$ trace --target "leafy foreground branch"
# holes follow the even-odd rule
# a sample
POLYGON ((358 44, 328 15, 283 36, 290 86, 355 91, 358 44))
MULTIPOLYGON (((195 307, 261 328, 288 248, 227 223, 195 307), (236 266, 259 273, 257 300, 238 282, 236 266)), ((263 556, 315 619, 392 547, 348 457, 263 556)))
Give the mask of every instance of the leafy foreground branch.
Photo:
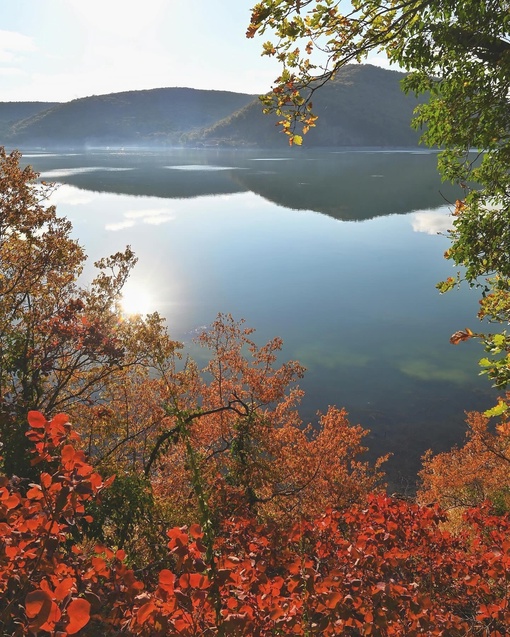
POLYGON ((166 532, 166 567, 149 576, 130 567, 125 551, 88 542, 83 527, 91 521, 86 507, 110 489, 79 448, 79 438, 62 413, 49 422, 38 412, 30 412, 27 436, 31 442, 34 466, 42 466, 38 481, 26 486, 14 478, 2 478, 0 492, 0 628, 4 635, 174 635, 408 635, 504 635, 510 619, 508 606, 509 518, 493 516, 485 506, 469 511, 464 520, 469 531, 455 537, 441 527, 444 517, 436 506, 420 506, 381 495, 370 497, 366 505, 351 505, 341 512, 330 509, 312 521, 301 520, 285 532, 271 523, 261 523, 252 516, 224 518, 210 551, 205 533, 199 524, 172 528, 166 532))

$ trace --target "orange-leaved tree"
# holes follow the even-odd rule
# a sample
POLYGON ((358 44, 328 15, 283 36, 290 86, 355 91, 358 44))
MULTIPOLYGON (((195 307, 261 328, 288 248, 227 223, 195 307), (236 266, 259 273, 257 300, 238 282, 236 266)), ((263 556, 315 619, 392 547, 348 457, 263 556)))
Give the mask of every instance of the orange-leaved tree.
POLYGON ((166 429, 157 439, 145 468, 159 496, 174 507, 184 519, 195 521, 197 504, 208 520, 246 511, 288 523, 297 517, 314 515, 325 506, 341 507, 365 498, 381 481, 380 460, 373 466, 360 458, 365 450, 362 442, 367 430, 349 424, 345 411, 333 408, 321 416, 315 428, 304 425, 298 414, 297 406, 302 393, 295 383, 305 370, 296 362, 278 363, 282 341, 276 338, 260 347, 252 339, 253 331, 228 315, 220 316, 197 340, 208 351, 209 361, 203 370, 190 360, 176 379, 175 389, 167 404, 166 429))
MULTIPOLYGON (((490 500, 502 510, 508 511, 510 506, 510 424, 506 408, 496 424, 493 417, 477 412, 467 413, 467 422, 469 426, 466 443, 447 452, 435 455, 429 452, 424 457, 423 468, 420 473, 421 483, 418 499, 423 502, 439 502, 446 510, 463 509, 479 505, 486 500, 490 500)), ((501 399, 500 404, 508 405, 510 394, 501 399)))
POLYGON ((305 426, 298 413, 298 405, 302 392, 295 383, 305 370, 296 362, 280 363, 282 342, 276 338, 261 346, 255 343, 252 330, 228 315, 219 315, 216 321, 197 338, 209 362, 202 369, 190 358, 180 369, 171 352, 163 361, 155 378, 143 370, 116 375, 103 386, 101 405, 81 406, 73 411, 80 423, 79 428, 98 467, 107 474, 116 473, 117 479, 94 512, 94 521, 90 530, 97 539, 114 543, 125 548, 135 560, 152 561, 160 558, 159 539, 166 525, 201 522, 210 548, 222 519, 245 512, 263 519, 270 518, 288 526, 301 515, 311 517, 327 506, 345 507, 354 502, 363 501, 372 490, 382 485, 381 459, 373 466, 362 459, 366 429, 349 424, 346 411, 330 407, 314 426, 305 426))
POLYGON ((19 152, 8 153, 0 146, 0 439, 3 444, 4 466, 7 472, 23 476, 30 472, 24 428, 26 413, 36 408, 48 414, 72 410, 76 404, 102 403, 101 390, 117 373, 139 367, 153 368, 165 353, 174 351, 176 344, 170 341, 160 318, 154 314, 150 321, 122 316, 118 303, 123 285, 137 260, 130 248, 97 262, 97 274, 88 288, 79 287, 78 282, 86 257, 82 248, 72 236, 72 226, 68 220, 58 216, 55 208, 47 202, 54 186, 37 182, 37 174, 29 167, 21 168, 19 152))

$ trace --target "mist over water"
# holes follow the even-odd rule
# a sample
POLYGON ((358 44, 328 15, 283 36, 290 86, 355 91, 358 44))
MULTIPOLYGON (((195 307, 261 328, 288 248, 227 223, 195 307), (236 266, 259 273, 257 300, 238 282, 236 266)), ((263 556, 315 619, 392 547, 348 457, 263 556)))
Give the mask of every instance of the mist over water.
POLYGON ((477 294, 467 289, 440 296, 434 284, 455 272, 442 255, 448 246, 449 205, 460 193, 439 181, 434 152, 323 151, 305 152, 224 151, 213 149, 73 154, 26 153, 23 159, 41 173, 41 178, 62 184, 53 197, 60 214, 68 216, 90 259, 84 277, 91 276, 93 260, 131 245, 140 259, 128 287, 134 297, 143 290, 144 311, 159 310, 167 319, 171 334, 197 353, 191 337, 223 311, 257 329, 256 340, 261 343, 276 335, 284 338, 284 359, 297 359, 309 369, 301 385, 307 393, 301 407, 304 420, 314 422, 316 410, 325 411, 330 404, 347 407, 351 421, 372 429, 367 442, 373 456, 393 451, 388 470, 394 488, 403 488, 414 481, 420 457, 426 449, 445 450, 464 440, 464 410, 486 409, 494 398, 488 381, 478 376, 477 360, 483 355, 477 343, 449 344, 450 334, 469 325, 476 329, 477 294))

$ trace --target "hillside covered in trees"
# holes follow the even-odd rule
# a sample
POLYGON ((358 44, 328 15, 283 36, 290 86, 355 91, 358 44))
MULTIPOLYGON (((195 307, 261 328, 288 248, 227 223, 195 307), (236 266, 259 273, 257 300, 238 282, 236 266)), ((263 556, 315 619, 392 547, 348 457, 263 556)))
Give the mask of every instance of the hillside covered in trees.
MULTIPOLYGON (((20 147, 70 148, 117 146, 179 146, 282 147, 288 144, 287 136, 277 133, 278 117, 264 115, 263 106, 257 96, 239 93, 181 88, 165 88, 88 97, 57 105, 9 104, 10 119, 2 124, 2 108, 7 112, 7 104, 0 104, 0 123, 4 144, 20 147)), ((417 100, 402 93, 399 86, 404 74, 368 65, 351 65, 342 70, 335 80, 318 93, 315 105, 322 125, 311 130, 307 138, 307 146, 413 147, 418 145, 419 134, 411 129, 410 123, 417 100)))
POLYGON ((19 121, 30 118, 41 112, 58 105, 57 103, 49 102, 0 102, 0 137, 4 140, 12 134, 12 127, 16 125, 19 121))
MULTIPOLYGON (((419 134, 410 127, 414 108, 419 104, 414 96, 407 96, 402 93, 400 83, 405 74, 369 65, 349 65, 339 71, 338 76, 314 95, 314 111, 319 118, 320 125, 309 130, 305 142, 307 147, 333 147, 337 146, 368 147, 411 147, 419 145, 419 134)), ((246 145, 271 147, 288 145, 288 137, 278 132, 278 122, 281 118, 276 115, 265 115, 259 102, 252 102, 236 113, 206 129, 190 134, 185 138, 191 142, 214 143, 238 146, 246 145)))

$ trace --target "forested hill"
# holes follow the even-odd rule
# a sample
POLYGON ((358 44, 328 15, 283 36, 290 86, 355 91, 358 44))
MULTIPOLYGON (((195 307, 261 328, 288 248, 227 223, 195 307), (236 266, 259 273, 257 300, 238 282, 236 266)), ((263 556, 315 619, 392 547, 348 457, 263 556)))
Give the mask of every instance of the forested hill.
POLYGON ((3 143, 4 139, 15 124, 21 120, 31 117, 45 110, 50 109, 58 104, 57 102, 0 102, 0 144, 3 143))
MULTIPOLYGON (((171 145, 248 147, 271 147, 288 145, 287 137, 278 130, 277 117, 264 115, 261 104, 256 95, 219 91, 184 88, 164 88, 160 89, 125 92, 77 99, 67 103, 32 106, 21 102, 9 121, 2 113, 7 113, 9 104, 0 103, 0 143, 22 147, 83 147, 171 145), (13 123, 15 113, 20 116, 13 123)), ((335 79, 321 89, 314 97, 314 111, 319 117, 318 125, 306 135, 306 146, 339 146, 412 147, 417 145, 419 134, 411 129, 410 122, 418 100, 401 92, 400 82, 404 74, 369 65, 349 65, 340 71, 335 79)))
MULTIPOLYGON (((335 79, 320 89, 313 97, 313 110, 319 117, 316 127, 309 131, 305 139, 306 146, 332 147, 337 146, 412 147, 418 145, 419 133, 410 128, 413 111, 419 101, 413 96, 405 96, 399 84, 405 75, 399 72, 387 70, 371 65, 348 65, 339 71, 335 79)), ((288 144, 288 140, 277 125, 279 117, 263 115, 260 102, 256 101, 207 129, 190 135, 188 139, 196 143, 232 145, 273 146, 288 144)))
POLYGON ((60 146, 107 146, 116 145, 179 144, 182 133, 209 126, 236 111, 255 99, 255 95, 223 91, 199 90, 188 88, 162 88, 150 90, 134 91, 82 98, 58 105, 18 122, 11 127, 8 141, 15 145, 60 146))

